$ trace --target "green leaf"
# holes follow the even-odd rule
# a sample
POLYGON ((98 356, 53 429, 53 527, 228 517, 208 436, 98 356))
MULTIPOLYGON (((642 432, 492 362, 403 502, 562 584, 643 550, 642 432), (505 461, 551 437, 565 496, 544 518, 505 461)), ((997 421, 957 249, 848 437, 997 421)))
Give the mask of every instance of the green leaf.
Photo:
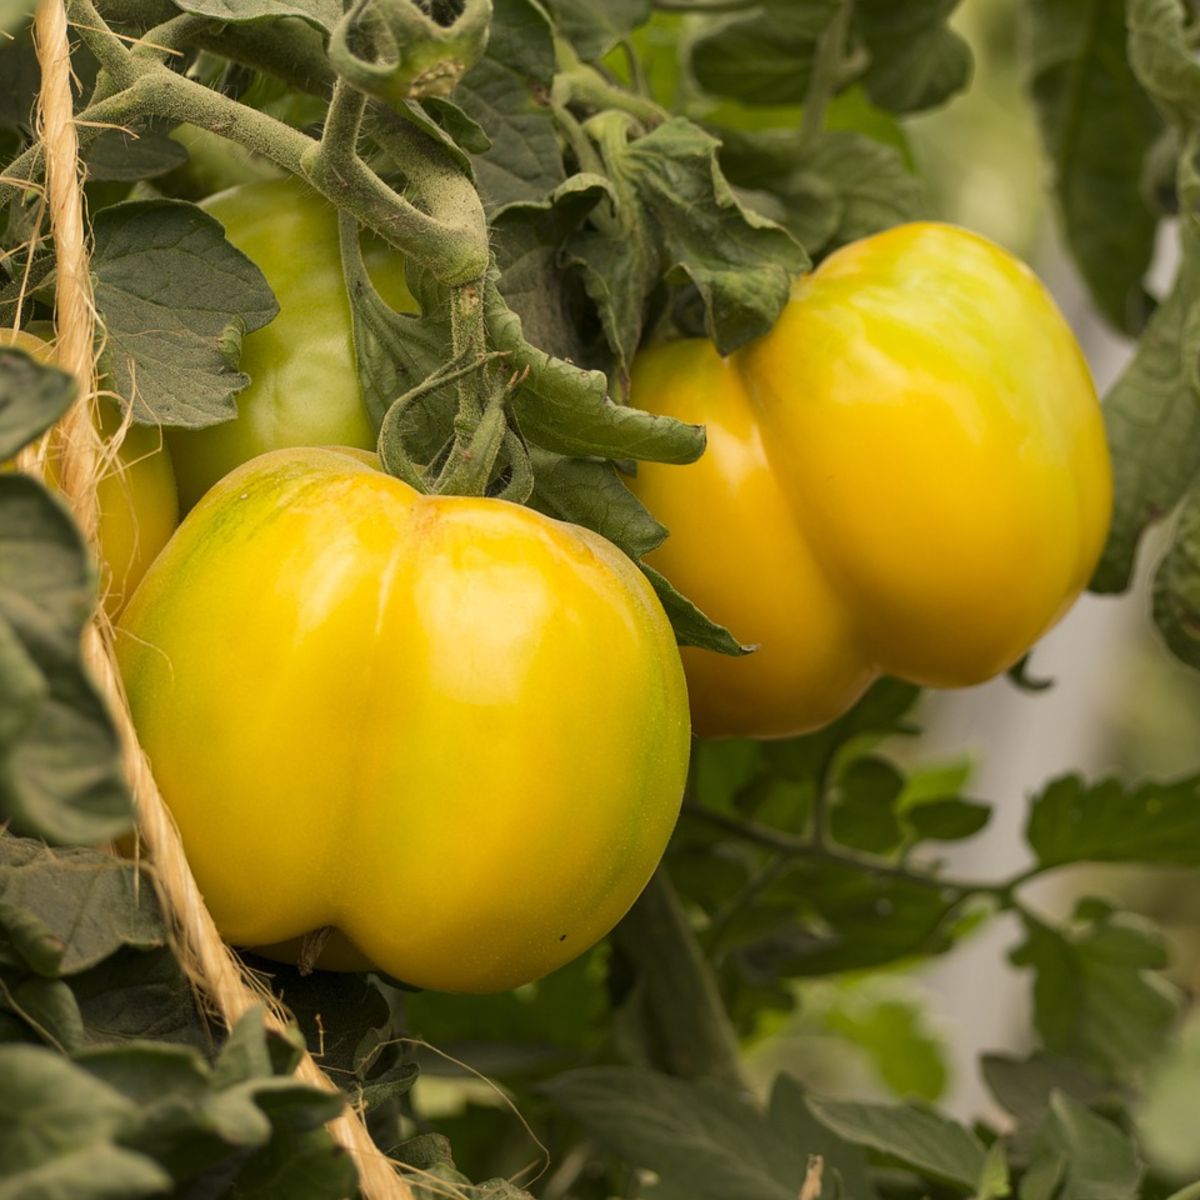
POLYGON ((1200 1146, 1195 1135, 1195 1118, 1200 1099, 1200 1023, 1193 1015, 1171 1040, 1166 1052, 1151 1066, 1143 1095, 1136 1107, 1136 1121, 1139 1138, 1151 1163, 1175 1180, 1200 1176, 1200 1146))
POLYGON ((70 988, 60 980, 43 979, 36 976, 27 976, 10 985, 0 977, 0 1008, 6 1008, 27 1025, 38 1038, 60 1050, 68 1052, 79 1049, 84 1039, 83 1019, 78 1005, 70 988))
POLYGON ((754 105, 779 105, 804 102, 816 57, 818 39, 840 6, 838 0, 770 0, 761 7, 719 23, 692 41, 690 48, 690 66, 696 81, 707 91, 754 105))
POLYGON ((1033 968, 1034 1023, 1046 1049, 1055 1054, 1077 1057, 1118 1078, 1138 1071, 1160 1050, 1178 1009, 1178 996, 1157 973, 1167 965, 1167 953, 1161 938, 1144 923, 1126 914, 1115 914, 1099 902, 1082 901, 1070 923, 1056 930, 1025 914, 1023 920, 1027 939, 1009 956, 1013 964, 1033 968))
POLYGON ((1113 465, 1114 513, 1108 540, 1090 587, 1099 592, 1121 591, 1129 586, 1138 542, 1145 528, 1171 512, 1200 473, 1200 259, 1200 135, 1190 134, 1179 158, 1178 175, 1181 263, 1171 290, 1146 327, 1132 360, 1105 399, 1105 418, 1113 465))
POLYGON ((486 303, 489 332, 496 347, 510 353, 505 365, 515 372, 529 368, 530 374, 514 398, 513 407, 523 434, 539 446, 566 455, 647 459, 670 462, 692 462, 704 451, 704 429, 615 404, 608 398, 607 381, 601 372, 584 370, 532 347, 525 339, 519 317, 509 309, 493 285, 489 283, 486 303))
POLYGON ((856 0, 854 7, 854 27, 868 50, 870 61, 863 80, 868 97, 881 108, 898 113, 913 112, 940 104, 966 87, 971 77, 972 59, 970 49, 962 37, 946 25, 959 0, 906 0, 902 5, 890 0, 856 0))
POLYGON ((135 1105, 54 1052, 35 1046, 0 1046, 0 1076, 6 1083, 0 1091, 0 1199, 9 1200, 35 1196, 56 1200, 115 1200, 160 1194, 170 1189, 171 1177, 150 1159, 115 1144, 116 1137, 136 1119, 135 1105))
POLYGON ((33 1196, 43 1200, 132 1200, 136 1197, 165 1194, 169 1187, 169 1177, 153 1162, 141 1155, 112 1144, 96 1144, 63 1154, 35 1168, 6 1176, 0 1165, 0 1200, 30 1200, 33 1196))
MULTIPOLYGON (((876 1193, 869 1179, 866 1157, 860 1148, 843 1140, 815 1119, 809 1108, 805 1091, 798 1081, 785 1073, 780 1073, 776 1078, 770 1096, 768 1118, 771 1125, 781 1137, 802 1148, 807 1155, 820 1155, 825 1167, 824 1180, 836 1178, 840 1185, 841 1195, 860 1200, 873 1200, 876 1193)), ((825 1185, 821 1194, 837 1194, 825 1185)))
POLYGON ((1023 1127, 1039 1124, 1048 1113, 1052 1094, 1059 1091, 1086 1106, 1091 1106, 1110 1094, 1111 1089, 1104 1079, 1084 1063, 1039 1052, 1024 1060, 995 1054, 986 1054, 981 1057, 980 1069, 987 1086, 999 1104, 1015 1117, 1023 1127))
POLYGON ((990 805, 955 797, 923 801, 902 811, 903 824, 911 831, 913 841, 957 841, 969 838, 982 830, 991 819, 992 809, 990 805))
POLYGON ((117 739, 106 709, 81 661, 80 636, 94 601, 93 579, 80 534, 65 509, 30 477, 0 474, 0 816, 18 832, 35 834, 57 842, 99 842, 126 832, 132 817, 131 802, 121 772, 117 739))
POLYGON ((1095 1114, 1063 1093, 1053 1093, 1050 1102, 1050 1112, 1039 1134, 1039 1154, 1058 1152, 1062 1163, 1062 1187, 1058 1195, 1061 1200, 1134 1200, 1139 1195, 1142 1167, 1134 1144, 1117 1125, 1095 1114))
POLYGON ((1171 652, 1181 661, 1194 668, 1200 668, 1200 487, 1193 486, 1185 497, 1167 554, 1162 559, 1155 575, 1153 589, 1153 614, 1155 623, 1171 652))
POLYGON ((957 1123, 929 1110, 910 1105, 900 1106, 855 1103, 810 1097, 807 1103, 816 1118, 846 1141, 864 1147, 950 1185, 973 1191, 983 1177, 986 1163, 986 1149, 973 1133, 957 1123))
POLYGON ((1186 129, 1200 120, 1200 65, 1195 60, 1188 43, 1186 26, 1188 14, 1182 0, 1128 0, 1128 58, 1135 74, 1168 119, 1186 129))
MULTIPOLYGON (((32 14, 34 5, 26 0, 4 0, 10 7, 10 19, 13 23, 8 29, 14 36, 10 39, 0 34, 0 75, 5 81, 5 86, 0 91, 0 130, 27 133, 32 132, 35 99, 39 86, 40 72, 31 34, 31 26, 24 19, 32 14)), ((6 28, 0 23, 0 32, 6 28)))
POLYGON ((731 180, 745 188, 759 189, 750 198, 765 196, 776 205, 780 221, 813 256, 903 222, 927 217, 930 206, 921 181, 909 168, 901 151, 856 131, 830 130, 805 145, 793 131, 768 130, 726 135, 720 159, 731 180))
POLYGON ((71 976, 70 984, 83 1018, 86 1043, 90 1045, 127 1042, 132 1040, 153 1039, 210 1051, 215 1035, 199 1011, 195 991, 168 947, 149 951, 124 947, 89 970, 71 976))
POLYGON ((20 349, 4 347, 0 349, 0 461, 11 459, 22 447, 33 441, 58 420, 70 407, 76 395, 75 381, 71 376, 55 367, 41 364, 20 349))
POLYGON ((156 178, 180 167, 188 161, 188 153, 184 146, 169 136, 165 128, 139 121, 131 128, 107 129, 89 143, 84 157, 89 181, 133 181, 156 178))
POLYGON ((613 194, 608 180, 598 175, 575 174, 543 201, 510 203, 493 215, 491 225, 496 264, 501 271, 498 287, 507 304, 520 317, 524 335, 531 344, 559 358, 580 362, 586 357, 579 326, 583 318, 582 305, 586 301, 580 281, 562 268, 559 255, 568 235, 579 227, 598 202, 613 194))
POLYGON ((742 656, 753 648, 739 643, 730 631, 710 619, 693 603, 676 590, 666 577, 644 563, 638 563, 640 568, 652 584, 674 629, 678 643, 683 646, 691 646, 731 656, 742 656))
POLYGON ((784 741, 765 743, 764 750, 773 767, 787 778, 802 782, 825 776, 838 755, 854 744, 866 742, 874 743, 889 735, 917 733, 910 721, 913 709, 920 695, 920 687, 898 680, 885 678, 875 683, 850 711, 820 731, 784 741))
POLYGON ((835 839, 844 845, 876 854, 885 854, 897 848, 903 840, 903 832, 897 813, 897 804, 904 789, 904 778, 894 766, 882 758, 868 756, 856 759, 843 771, 838 781, 838 800, 830 815, 830 831, 835 839))
POLYGON ((640 1069, 600 1067, 571 1071, 542 1085, 555 1104, 581 1123, 609 1151, 633 1165, 654 1171, 671 1190, 703 1200, 795 1200, 807 1167, 807 1150, 794 1135, 781 1135, 745 1099, 711 1085, 689 1083, 640 1069))
POLYGON ((1054 166, 1056 190, 1068 245, 1101 311, 1119 330, 1136 335, 1152 309, 1142 284, 1152 256, 1157 219, 1141 198, 1142 162, 1163 128, 1157 112, 1131 70, 1124 53, 1126 38, 1125 5, 1118 0, 1031 0, 1026 9, 1032 26, 1026 42, 1033 55, 1030 83, 1046 148, 1054 166))
POLYGON ((716 161, 719 142, 686 118, 673 118, 637 140, 628 141, 628 118, 611 111, 591 119, 588 128, 600 144, 608 172, 618 183, 615 219, 596 230, 577 235, 568 244, 568 260, 582 265, 588 290, 599 309, 604 330, 622 371, 626 370, 642 337, 645 302, 664 280, 695 286, 703 305, 705 329, 723 355, 768 331, 789 298, 792 279, 810 265, 803 248, 780 226, 741 205, 716 161))
POLYGON ((233 1183, 229 1194, 233 1200, 273 1200, 285 1196, 290 1200, 338 1200, 356 1193, 357 1173, 353 1163, 342 1148, 334 1144, 326 1130, 311 1130, 298 1137, 275 1138, 243 1168, 233 1183))
POLYGON ((342 17, 342 8, 337 0, 178 0, 178 7, 187 12, 212 18, 224 24, 233 24, 270 19, 296 18, 328 34, 342 17))
POLYGON ((1186 866, 1200 866, 1200 777, 1192 777, 1168 784, 1149 783, 1130 789, 1114 778, 1089 786, 1076 775, 1054 780, 1032 803, 1025 835, 1041 866, 1048 867, 1084 862, 1165 863, 1186 866))
POLYGON ((789 297, 792 280, 811 265, 805 252, 783 228, 740 205, 717 164, 718 141, 686 119, 676 117, 630 144, 624 165, 631 173, 641 204, 657 229, 661 244, 663 272, 668 279, 688 280, 698 288, 704 303, 707 332, 723 355, 770 330, 789 297))
POLYGON ((104 361, 118 393, 131 405, 137 422, 200 428, 236 417, 235 394, 249 384, 249 377, 235 369, 243 335, 267 324, 279 309, 260 269, 225 240, 219 222, 192 205, 175 200, 131 201, 101 209, 93 219, 95 299, 106 333, 104 361))
POLYGON ((635 561, 651 551, 666 538, 666 530, 649 513, 623 482, 612 464, 598 459, 568 458, 533 447, 531 454, 535 475, 532 505, 551 516, 590 528, 614 543, 635 561))
POLYGON ((491 139, 491 148, 472 157, 476 176, 485 204, 491 209, 516 201, 540 201, 564 181, 565 175, 554 117, 546 102, 555 67, 552 27, 543 9, 532 0, 495 0, 489 44, 485 55, 463 78, 454 91, 454 99, 491 139))
POLYGON ((560 31, 584 60, 592 61, 597 60, 638 26, 644 24, 651 16, 651 0, 546 0, 560 31))
POLYGON ((166 932, 149 879, 138 879, 136 867, 105 852, 79 848, 51 849, 34 840, 7 836, 0 837, 0 922, 14 946, 21 946, 6 915, 14 911, 25 922, 36 921, 41 931, 41 944, 54 947, 55 957, 32 956, 28 968, 47 975, 70 976, 94 966, 124 946, 154 948, 165 945, 166 932))
POLYGON ((912 956, 942 953, 953 944, 953 931, 947 920, 959 899, 955 893, 905 880, 876 875, 856 867, 818 862, 797 865, 761 895, 754 911, 730 928, 726 936, 746 942, 735 955, 754 976, 805 977, 879 966, 912 956))

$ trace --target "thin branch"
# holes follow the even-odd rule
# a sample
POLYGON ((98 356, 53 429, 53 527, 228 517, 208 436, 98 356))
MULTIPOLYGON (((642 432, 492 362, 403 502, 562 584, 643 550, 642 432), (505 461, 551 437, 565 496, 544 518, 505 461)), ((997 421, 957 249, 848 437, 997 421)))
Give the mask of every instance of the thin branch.
POLYGON ((840 5, 819 39, 813 69, 805 99, 800 134, 801 145, 807 147, 818 137, 823 128, 827 108, 839 81, 845 50, 845 42, 853 0, 840 0, 840 5))
POLYGON ((1013 880, 1002 882, 957 879, 924 873, 901 866, 816 844, 812 841, 750 820, 727 816, 689 800, 682 806, 685 814, 741 839, 774 851, 786 857, 842 866, 936 890, 955 893, 961 898, 976 895, 993 896, 1006 907, 1013 907, 1013 893, 1016 888, 1042 872, 1040 867, 1031 868, 1013 880))

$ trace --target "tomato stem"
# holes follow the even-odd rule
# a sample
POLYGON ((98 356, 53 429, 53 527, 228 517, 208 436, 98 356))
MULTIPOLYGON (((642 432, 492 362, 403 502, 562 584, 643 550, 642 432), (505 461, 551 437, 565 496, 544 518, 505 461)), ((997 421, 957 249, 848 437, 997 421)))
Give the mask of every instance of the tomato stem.
POLYGON ((655 1066, 684 1079, 710 1079, 740 1090, 747 1088, 740 1064, 737 1037, 724 1008, 713 972, 703 953, 672 884, 665 865, 661 865, 634 906, 612 935, 614 946, 636 967, 642 984, 647 1052, 655 1066))
POLYGON ((808 148, 822 132, 827 108, 839 82, 845 51, 845 44, 853 0, 841 0, 840 6, 822 33, 818 42, 816 55, 804 105, 800 133, 801 146, 808 148))

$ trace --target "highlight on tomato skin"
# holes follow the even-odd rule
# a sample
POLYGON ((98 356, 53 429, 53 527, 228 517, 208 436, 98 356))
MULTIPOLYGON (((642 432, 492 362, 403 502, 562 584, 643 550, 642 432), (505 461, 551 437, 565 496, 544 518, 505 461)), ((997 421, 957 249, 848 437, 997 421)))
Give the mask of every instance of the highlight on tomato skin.
POLYGON ((647 559, 712 617, 759 651, 741 660, 684 648, 695 727, 702 736, 784 737, 819 727, 846 711, 880 673, 935 687, 967 687, 1008 669, 1067 611, 1092 575, 1107 533, 1112 505, 1111 471, 1100 408, 1081 349, 1047 291, 1023 263, 986 239, 954 226, 923 222, 903 225, 843 247, 801 281, 772 332, 722 360, 706 340, 679 341, 645 349, 633 364, 630 400, 635 406, 708 426, 708 450, 698 462, 683 467, 642 462, 631 486, 671 536, 647 559))
POLYGON ((691 747, 686 688, 672 629, 646 578, 621 552, 597 535, 501 500, 422 495, 380 471, 362 450, 285 449, 260 456, 225 478, 194 508, 146 576, 118 624, 117 655, 138 734, 182 837, 190 865, 219 930, 235 945, 270 948, 330 926, 336 931, 319 966, 362 970, 364 961, 414 986, 459 992, 499 992, 536 979, 578 955, 610 930, 636 899, 662 856, 678 815, 691 747))

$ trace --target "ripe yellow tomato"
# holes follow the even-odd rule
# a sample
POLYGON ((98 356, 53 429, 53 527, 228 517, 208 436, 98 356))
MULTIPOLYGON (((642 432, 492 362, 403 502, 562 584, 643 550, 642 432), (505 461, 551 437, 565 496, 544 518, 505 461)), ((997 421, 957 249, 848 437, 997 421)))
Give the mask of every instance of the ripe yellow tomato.
MULTIPOLYGON (((97 485, 98 519, 97 539, 99 544, 101 573, 100 588, 106 613, 114 619, 178 524, 178 502, 173 467, 159 428, 144 426, 128 426, 116 454, 103 464, 97 485)), ((0 335, 3 344, 14 345, 46 363, 54 360, 53 348, 39 337, 22 331, 5 330, 0 335)), ((97 405, 100 431, 108 440, 119 434, 121 418, 114 404, 103 399, 97 405)), ((52 455, 47 465, 48 480, 53 487, 57 483, 56 458, 52 455)))
MULTIPOLYGON (((239 367, 252 381, 237 397, 238 418, 200 430, 174 429, 167 434, 176 469, 181 502, 186 512, 215 481, 259 453, 291 446, 345 445, 373 450, 376 436, 362 401, 358 378, 351 313, 343 279, 336 209, 294 177, 239 185, 210 198, 201 205, 223 225, 227 239, 259 266, 276 297, 280 312, 268 325, 244 337, 239 367)), ((374 284, 396 311, 418 311, 405 283, 403 257, 375 239, 365 238, 364 255, 374 284)))
POLYGON ((649 349, 633 365, 632 404, 708 427, 708 451, 692 466, 640 463, 634 490, 672 534, 650 559, 681 591, 759 652, 738 661, 691 649, 684 653, 698 734, 778 737, 818 727, 845 711, 881 672, 939 688, 976 684, 1011 666, 1068 608, 1088 582, 1106 537, 1111 507, 1111 473, 1099 404, 1080 348, 1046 290, 1022 262, 980 236, 942 224, 915 222, 846 246, 800 282, 772 332, 723 360, 707 340, 682 341, 649 349))
POLYGON ((633 903, 662 855, 678 813, 690 748, 684 676, 669 623, 645 577, 609 542, 502 500, 423 496, 374 468, 371 455, 340 449, 292 449, 265 454, 224 479, 196 506, 149 572, 117 627, 119 661, 136 726, 208 907, 225 937, 241 946, 268 946, 331 926, 339 936, 321 965, 352 966, 346 944, 390 975, 419 986, 459 992, 499 991, 536 979, 577 955, 606 933, 633 903))

